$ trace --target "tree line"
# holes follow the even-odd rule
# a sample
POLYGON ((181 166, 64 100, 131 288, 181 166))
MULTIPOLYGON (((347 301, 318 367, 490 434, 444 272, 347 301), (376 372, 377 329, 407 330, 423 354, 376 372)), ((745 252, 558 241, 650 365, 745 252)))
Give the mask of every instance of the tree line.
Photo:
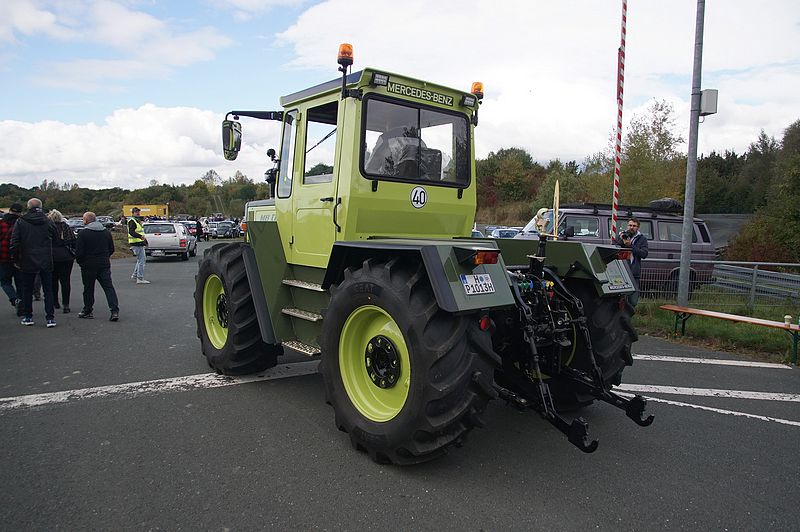
MULTIPOLYGON (((730 244, 729 256, 744 260, 800 261, 800 119, 786 128, 781 139, 770 137, 762 130, 742 154, 727 150, 700 156, 697 168, 696 213, 753 213, 754 218, 730 244)), ((524 148, 504 148, 476 161, 478 207, 476 218, 478 222, 522 225, 529 221, 537 208, 551 205, 556 181, 560 183, 561 203, 591 202, 610 203, 614 163, 614 145, 611 137, 607 149, 587 156, 583 162, 552 160, 542 165, 524 148)), ((119 216, 123 204, 170 204, 170 212, 201 216, 219 212, 232 216, 241 216, 246 201, 267 198, 269 188, 266 182, 255 182, 239 171, 226 180, 210 169, 190 185, 160 184, 154 180, 146 187, 134 190, 115 188, 97 190, 46 180, 36 187, 26 189, 10 183, 0 184, 0 206, 6 207, 34 196, 41 198, 49 208, 56 208, 69 216, 89 210, 104 215, 119 216)), ((634 116, 622 143, 620 205, 646 205, 652 200, 668 196, 683 201, 687 156, 679 150, 685 140, 676 131, 673 108, 666 101, 653 101, 645 113, 634 116)), ((326 167, 318 169, 321 174, 333 170, 326 167)))
POLYGON ((79 215, 89 209, 99 215, 120 216, 123 204, 169 204, 171 213, 204 216, 219 212, 232 217, 241 217, 247 201, 266 197, 269 189, 267 183, 257 183, 238 171, 228 179, 222 179, 214 170, 210 170, 190 185, 159 184, 154 179, 145 188, 128 190, 117 187, 106 189, 91 189, 72 184, 45 180, 39 186, 26 189, 10 183, 0 184, 0 207, 7 207, 14 202, 23 202, 33 196, 42 199, 46 207, 57 209, 67 216, 79 215))

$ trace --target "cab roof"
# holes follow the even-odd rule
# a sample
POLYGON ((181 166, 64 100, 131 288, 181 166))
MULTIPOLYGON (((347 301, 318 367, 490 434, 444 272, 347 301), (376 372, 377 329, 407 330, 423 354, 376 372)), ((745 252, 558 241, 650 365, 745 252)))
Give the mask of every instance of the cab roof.
MULTIPOLYGON (((411 77, 382 70, 376 69, 370 67, 348 74, 346 80, 346 85, 364 85, 369 83, 374 72, 377 72, 388 75, 390 79, 395 78, 399 78, 405 81, 414 83, 427 88, 433 88, 455 93, 459 95, 467 95, 471 93, 460 90, 417 79, 411 77)), ((342 82, 341 77, 280 97, 280 105, 285 107, 291 104, 337 91, 341 90, 342 82)))

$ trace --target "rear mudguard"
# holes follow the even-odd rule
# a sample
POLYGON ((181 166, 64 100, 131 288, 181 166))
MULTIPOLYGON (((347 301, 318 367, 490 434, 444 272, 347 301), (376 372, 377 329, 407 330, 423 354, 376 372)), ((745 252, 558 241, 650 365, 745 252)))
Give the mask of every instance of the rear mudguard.
MULTIPOLYGON (((615 259, 619 249, 615 246, 592 244, 575 241, 558 240, 546 242, 546 251, 545 266, 562 279, 576 279, 592 281, 599 296, 614 296, 630 294, 636 290, 628 262, 615 259)), ((528 256, 536 253, 539 241, 519 239, 497 239, 497 244, 501 251, 501 256, 510 269, 526 269, 530 262, 528 256)))
POLYGON ((439 307, 448 312, 466 312, 480 309, 513 306, 515 303, 504 264, 501 256, 496 264, 473 265, 471 258, 477 250, 493 250, 498 248, 493 241, 449 240, 372 239, 363 241, 338 242, 334 243, 326 273, 322 285, 326 289, 341 282, 346 269, 352 267, 359 268, 366 259, 405 257, 415 261, 422 261, 439 307), (463 279, 463 275, 488 275, 495 291, 490 292, 467 295, 463 279))

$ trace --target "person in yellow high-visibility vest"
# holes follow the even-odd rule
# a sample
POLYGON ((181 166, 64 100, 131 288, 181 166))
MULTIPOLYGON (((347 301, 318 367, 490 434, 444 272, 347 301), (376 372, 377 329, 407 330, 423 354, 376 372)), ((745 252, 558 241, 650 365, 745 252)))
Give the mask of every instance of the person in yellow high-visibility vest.
POLYGON ((134 255, 136 256, 137 260, 130 278, 138 284, 150 284, 150 281, 144 280, 144 273, 146 258, 146 254, 145 250, 147 243, 143 227, 140 221, 140 209, 137 207, 133 207, 131 216, 128 221, 128 242, 134 255))

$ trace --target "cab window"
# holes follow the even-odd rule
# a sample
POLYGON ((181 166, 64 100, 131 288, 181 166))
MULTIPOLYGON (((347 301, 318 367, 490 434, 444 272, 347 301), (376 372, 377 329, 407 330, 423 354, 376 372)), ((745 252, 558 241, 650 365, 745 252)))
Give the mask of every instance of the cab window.
POLYGON ((278 181, 276 189, 278 198, 285 198, 290 196, 292 187, 292 180, 294 159, 298 112, 294 110, 287 113, 284 119, 282 146, 280 161, 278 181))
POLYGON ((470 145, 466 115, 441 111, 408 102, 388 101, 375 97, 367 97, 365 105, 361 159, 362 173, 369 178, 463 187, 469 184, 470 145))
POLYGON ((314 184, 327 183, 333 180, 334 161, 335 155, 338 100, 327 104, 309 109, 307 115, 305 147, 303 184, 314 184))

